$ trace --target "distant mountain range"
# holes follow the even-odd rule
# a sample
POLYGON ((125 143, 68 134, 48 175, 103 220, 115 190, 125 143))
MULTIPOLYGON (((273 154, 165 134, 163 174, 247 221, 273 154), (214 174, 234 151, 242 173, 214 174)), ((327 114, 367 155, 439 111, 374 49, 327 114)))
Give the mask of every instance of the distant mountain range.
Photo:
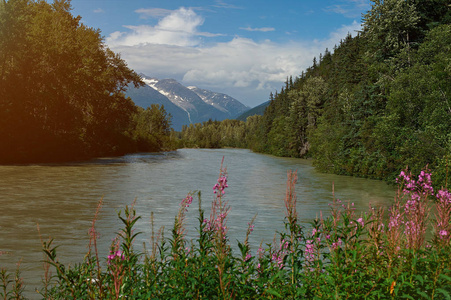
POLYGON ((149 77, 143 74, 140 74, 146 85, 137 89, 133 86, 129 87, 126 93, 137 105, 146 108, 153 104, 164 105, 165 110, 172 115, 172 123, 173 127, 176 131, 180 131, 183 125, 187 125, 191 123, 198 123, 210 120, 217 120, 232 119, 251 109, 237 100, 225 94, 215 92, 194 87, 186 87, 173 79, 160 79, 149 77))

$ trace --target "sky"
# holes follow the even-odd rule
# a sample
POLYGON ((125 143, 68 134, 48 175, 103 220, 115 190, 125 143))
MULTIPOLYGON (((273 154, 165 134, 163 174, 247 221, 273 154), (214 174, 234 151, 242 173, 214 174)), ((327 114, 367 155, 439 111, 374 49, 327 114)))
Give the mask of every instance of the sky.
POLYGON ((311 65, 314 57, 318 57, 327 48, 331 51, 349 32, 354 36, 361 27, 362 14, 371 8, 370 0, 320 0, 314 1, 296 0, 165 0, 72 0, 73 15, 82 17, 81 22, 90 27, 100 29, 105 42, 109 48, 120 55, 135 72, 162 79, 172 78, 187 86, 194 86, 230 95, 249 107, 254 107, 268 100, 271 92, 280 91, 289 76, 297 77, 311 65))

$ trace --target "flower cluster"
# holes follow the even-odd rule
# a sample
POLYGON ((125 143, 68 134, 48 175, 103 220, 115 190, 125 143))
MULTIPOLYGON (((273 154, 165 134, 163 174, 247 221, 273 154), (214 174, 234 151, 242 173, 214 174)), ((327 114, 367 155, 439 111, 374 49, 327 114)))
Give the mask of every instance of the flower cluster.
POLYGON ((225 222, 227 215, 226 213, 219 213, 221 214, 217 214, 216 218, 213 221, 213 223, 211 220, 205 219, 203 221, 206 225, 204 230, 206 231, 210 231, 212 230, 217 232, 221 231, 223 233, 223 237, 225 237, 225 234, 227 230, 227 228, 225 224, 225 222))
POLYGON ((188 208, 191 203, 192 205, 193 198, 191 194, 190 193, 181 201, 180 205, 183 209, 184 207, 186 211, 187 209, 188 208))
POLYGON ((255 225, 249 222, 248 223, 248 228, 250 229, 248 229, 250 233, 253 232, 255 225))
POLYGON ((439 201, 445 201, 451 203, 451 191, 450 193, 447 189, 443 189, 438 191, 436 196, 439 201))
POLYGON ((272 254, 271 258, 273 263, 275 263, 279 269, 282 269, 284 266, 283 261, 286 255, 288 254, 289 242, 283 239, 282 239, 279 245, 279 249, 272 254))
POLYGON ((402 220, 400 211, 394 206, 392 206, 392 208, 390 210, 390 217, 388 226, 390 231, 392 231, 400 227, 402 220))
POLYGON ((335 250, 339 248, 342 244, 342 242, 341 238, 338 238, 337 242, 332 243, 332 249, 335 250))
POLYGON ((110 255, 108 255, 108 264, 111 265, 113 261, 115 261, 117 257, 118 259, 116 260, 120 260, 123 261, 125 258, 124 253, 122 251, 118 250, 114 252, 112 251, 110 255))
MULTIPOLYGON (((404 233, 407 239, 407 247, 415 249, 419 249, 422 245, 424 241, 426 228, 426 220, 429 213, 429 209, 427 204, 428 198, 434 192, 432 184, 431 174, 422 170, 419 175, 417 180, 415 180, 411 173, 408 173, 402 170, 397 180, 398 183, 401 183, 403 196, 407 197, 404 205, 405 227, 404 233)), ((399 216, 399 210, 395 216, 399 216)), ((395 219, 391 219, 391 221, 395 221, 395 219)))
POLYGON ((313 240, 308 240, 306 241, 305 252, 305 256, 308 261, 311 262, 315 260, 315 249, 314 245, 313 240))
POLYGON ((224 188, 228 188, 227 179, 227 177, 225 176, 221 176, 217 181, 213 188, 214 194, 216 194, 218 192, 222 193, 220 194, 225 194, 224 188))
POLYGON ((214 231, 218 236, 220 240, 225 240, 227 232, 227 227, 226 223, 229 210, 229 208, 226 201, 224 201, 225 193, 225 188, 228 188, 227 177, 227 173, 225 167, 224 169, 221 163, 221 170, 217 182, 213 187, 213 193, 217 195, 214 200, 212 205, 212 209, 210 219, 203 219, 206 224, 204 231, 214 231))
POLYGON ((361 216, 358 220, 357 218, 357 223, 359 223, 363 228, 364 224, 364 221, 362 217, 361 216))
POLYGON ((435 225, 436 237, 439 242, 443 244, 449 243, 451 240, 451 193, 446 189, 442 189, 437 192, 436 196, 437 200, 436 205, 436 223, 435 225))
POLYGON ((406 194, 411 193, 409 194, 414 194, 417 199, 418 195, 415 195, 419 193, 424 195, 433 194, 433 189, 432 184, 431 173, 428 173, 422 170, 419 175, 417 180, 415 181, 411 174, 406 174, 406 171, 401 171, 399 177, 395 180, 399 183, 400 180, 404 182, 404 187, 403 192, 406 194))

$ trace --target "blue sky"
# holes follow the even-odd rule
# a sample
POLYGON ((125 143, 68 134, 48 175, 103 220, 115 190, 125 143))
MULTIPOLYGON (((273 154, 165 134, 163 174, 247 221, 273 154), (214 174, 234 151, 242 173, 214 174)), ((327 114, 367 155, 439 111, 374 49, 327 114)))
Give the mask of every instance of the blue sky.
POLYGON ((100 29, 107 45, 114 51, 121 54, 131 68, 140 73, 159 78, 173 78, 185 85, 194 85, 198 87, 228 94, 249 106, 253 107, 268 100, 270 92, 279 91, 288 75, 296 76, 312 64, 313 57, 323 53, 326 48, 330 49, 349 33, 353 34, 359 30, 362 16, 371 6, 369 0, 310 1, 298 0, 281 0, 277 1, 257 0, 192 0, 188 1, 176 0, 72 0, 73 14, 80 15, 85 25, 100 29))

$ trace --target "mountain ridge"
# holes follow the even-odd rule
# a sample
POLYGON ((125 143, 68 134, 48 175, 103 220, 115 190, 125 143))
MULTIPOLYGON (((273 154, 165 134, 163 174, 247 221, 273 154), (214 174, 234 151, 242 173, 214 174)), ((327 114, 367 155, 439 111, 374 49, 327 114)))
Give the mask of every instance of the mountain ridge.
POLYGON ((221 120, 235 118, 251 108, 231 97, 225 94, 199 88, 193 86, 187 87, 183 85, 174 79, 160 79, 148 76, 144 74, 140 74, 145 86, 137 89, 133 86, 129 86, 126 92, 126 96, 130 97, 138 106, 146 108, 153 104, 164 105, 166 111, 172 115, 172 120, 173 128, 177 131, 181 130, 182 126, 194 123, 201 123, 210 119, 217 120, 221 120))

